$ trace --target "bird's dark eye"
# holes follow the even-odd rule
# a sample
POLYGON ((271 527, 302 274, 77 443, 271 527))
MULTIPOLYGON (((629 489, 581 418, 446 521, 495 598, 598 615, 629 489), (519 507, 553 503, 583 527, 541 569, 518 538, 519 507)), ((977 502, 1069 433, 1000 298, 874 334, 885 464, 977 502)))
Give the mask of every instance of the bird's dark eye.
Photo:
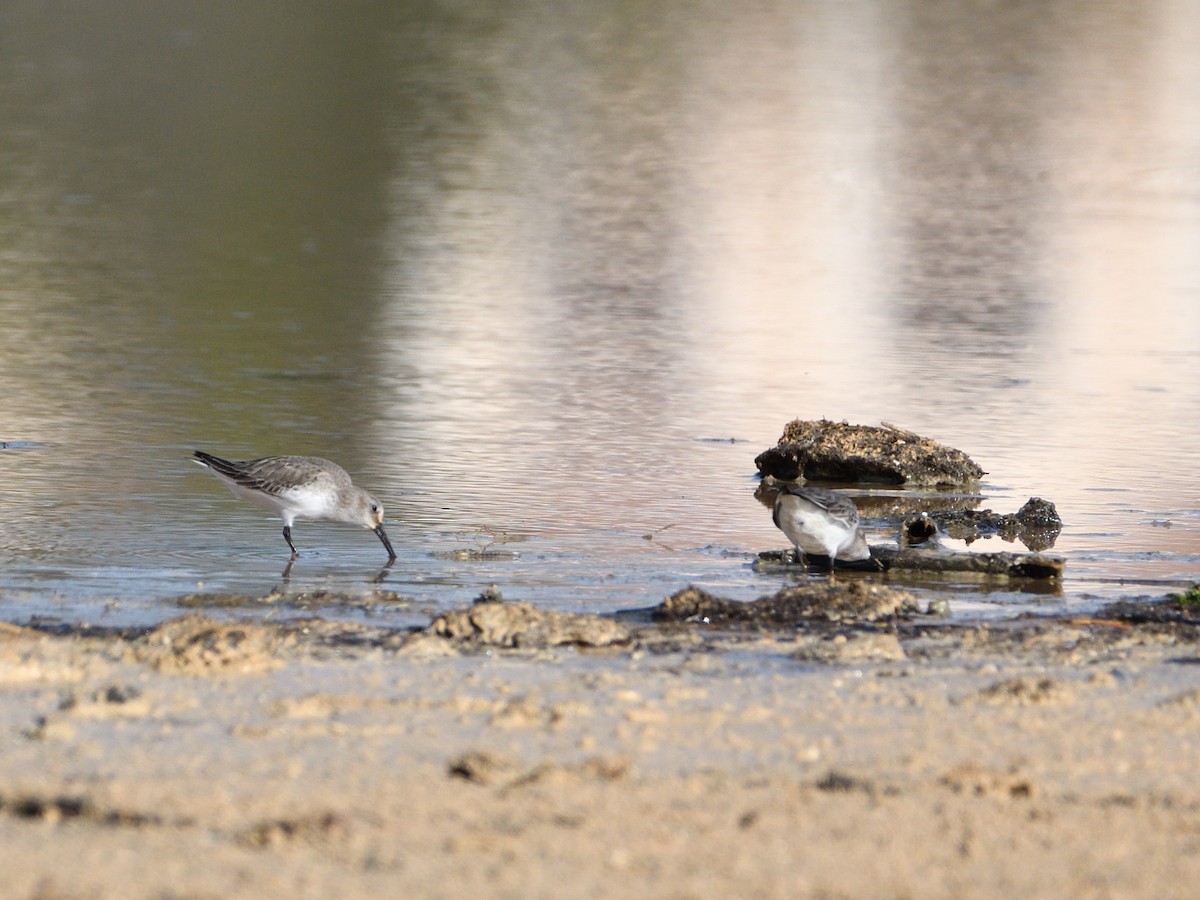
POLYGON ((378 506, 378 504, 374 503, 372 503, 370 507, 370 511, 373 513, 377 513, 379 511, 378 506))

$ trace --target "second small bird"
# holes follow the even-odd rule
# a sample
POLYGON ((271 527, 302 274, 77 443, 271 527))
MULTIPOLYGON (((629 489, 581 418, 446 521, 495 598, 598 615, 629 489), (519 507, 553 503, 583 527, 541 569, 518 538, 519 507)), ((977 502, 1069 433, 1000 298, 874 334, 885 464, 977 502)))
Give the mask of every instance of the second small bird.
POLYGON ((871 554, 861 529, 859 512, 853 501, 845 495, 824 488, 792 486, 782 490, 776 499, 773 512, 773 521, 793 543, 802 558, 810 553, 829 557, 831 573, 837 560, 854 561, 869 559, 871 554))
POLYGON ((323 458, 300 456, 279 456, 240 461, 232 461, 194 450, 193 461, 209 469, 238 496, 273 512, 284 521, 283 535, 295 558, 299 555, 291 536, 291 526, 297 518, 332 521, 357 525, 373 530, 388 552, 390 565, 397 558, 383 527, 384 507, 365 491, 355 486, 346 471, 336 464, 323 458))

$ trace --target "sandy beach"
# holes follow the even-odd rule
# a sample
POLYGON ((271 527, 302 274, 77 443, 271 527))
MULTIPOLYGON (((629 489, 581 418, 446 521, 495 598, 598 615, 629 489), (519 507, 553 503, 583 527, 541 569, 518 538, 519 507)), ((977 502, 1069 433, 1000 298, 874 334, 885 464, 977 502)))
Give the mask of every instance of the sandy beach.
POLYGON ((1191 617, 1163 624, 1125 615, 1073 621, 1038 620, 965 628, 923 622, 784 631, 718 631, 649 623, 616 630, 608 646, 507 646, 483 633, 467 639, 307 620, 282 624, 220 623, 197 614, 141 634, 50 634, 11 625, 0 630, 0 821, 8 897, 304 896, 685 897, 1188 896, 1200 876, 1199 661, 1191 617))

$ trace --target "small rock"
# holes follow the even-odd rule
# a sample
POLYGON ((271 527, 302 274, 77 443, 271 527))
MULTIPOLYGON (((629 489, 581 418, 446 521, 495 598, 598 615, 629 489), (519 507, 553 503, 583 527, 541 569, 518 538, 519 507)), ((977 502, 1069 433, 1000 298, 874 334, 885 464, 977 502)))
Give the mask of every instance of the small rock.
POLYGON ((1031 497, 1021 508, 1016 515, 1017 520, 1027 528, 1061 528, 1062 522, 1053 503, 1038 497, 1031 497))
POLYGON ((477 784, 486 785, 511 782, 517 778, 521 771, 518 763, 510 758, 486 751, 471 751, 451 761, 448 765, 448 773, 451 777, 460 778, 477 784))
POLYGON ((926 615, 940 617, 948 617, 951 613, 951 609, 949 601, 944 598, 938 598, 929 601, 926 611, 926 615))

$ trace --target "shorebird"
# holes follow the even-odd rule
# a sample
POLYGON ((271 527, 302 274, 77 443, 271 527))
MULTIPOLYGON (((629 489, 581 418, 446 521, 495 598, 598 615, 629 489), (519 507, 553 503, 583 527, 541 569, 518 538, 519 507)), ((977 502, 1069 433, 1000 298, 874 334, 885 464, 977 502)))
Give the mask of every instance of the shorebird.
POLYGON ((295 558, 299 555, 291 535, 291 526, 297 518, 342 522, 372 529, 388 552, 390 565, 397 558, 383 527, 383 506, 363 490, 354 486, 348 473, 336 464, 323 458, 300 456, 279 456, 240 461, 231 461, 196 450, 192 461, 209 469, 237 496, 267 509, 279 516, 284 523, 283 535, 295 558))
POLYGON ((776 500, 773 512, 773 521, 794 544, 803 562, 808 554, 823 555, 829 557, 831 573, 838 558, 848 561, 869 560, 871 553, 861 530, 859 513, 853 501, 845 495, 824 488, 792 486, 782 490, 776 500))

